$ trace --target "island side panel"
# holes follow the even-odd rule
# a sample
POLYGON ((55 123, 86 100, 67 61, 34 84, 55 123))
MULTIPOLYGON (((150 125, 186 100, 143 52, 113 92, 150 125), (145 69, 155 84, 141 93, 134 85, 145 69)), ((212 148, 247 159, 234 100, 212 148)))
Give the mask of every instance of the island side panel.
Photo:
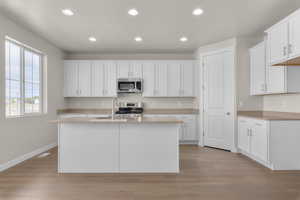
POLYGON ((180 124, 164 123, 156 123, 144 124, 120 124, 120 172, 123 173, 179 173, 179 130, 180 124))
POLYGON ((59 167, 58 171, 61 173, 104 173, 119 172, 119 124, 107 123, 64 123, 60 125, 59 136, 59 167))

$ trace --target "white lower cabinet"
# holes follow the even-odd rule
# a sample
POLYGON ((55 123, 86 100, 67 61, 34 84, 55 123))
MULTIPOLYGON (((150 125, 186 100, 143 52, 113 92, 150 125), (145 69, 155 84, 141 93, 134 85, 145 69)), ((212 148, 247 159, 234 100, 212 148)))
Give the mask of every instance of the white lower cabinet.
POLYGON ((160 117, 158 118, 168 117, 175 118, 183 121, 184 122, 181 126, 180 128, 179 139, 181 143, 190 144, 198 144, 199 136, 198 132, 197 119, 197 115, 166 115, 162 114, 158 115, 146 114, 145 117, 160 117))
POLYGON ((268 155, 268 148, 269 126, 269 121, 251 119, 247 118, 239 118, 238 146, 242 153, 243 153, 266 166, 268 166, 269 162, 268 155))
POLYGON ((265 120, 243 117, 238 117, 238 146, 240 153, 245 155, 256 161, 273 170, 300 170, 300 159, 294 159, 299 156, 300 152, 300 148, 298 142, 294 142, 300 140, 300 120, 265 120))

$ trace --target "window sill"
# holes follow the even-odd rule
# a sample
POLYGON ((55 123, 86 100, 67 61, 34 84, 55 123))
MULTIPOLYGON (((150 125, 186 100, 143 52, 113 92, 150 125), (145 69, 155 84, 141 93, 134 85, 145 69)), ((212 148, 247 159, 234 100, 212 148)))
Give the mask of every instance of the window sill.
POLYGON ((47 113, 38 113, 36 114, 28 114, 24 115, 12 116, 7 116, 4 118, 9 120, 10 119, 16 119, 25 118, 29 118, 42 117, 47 115, 47 113))

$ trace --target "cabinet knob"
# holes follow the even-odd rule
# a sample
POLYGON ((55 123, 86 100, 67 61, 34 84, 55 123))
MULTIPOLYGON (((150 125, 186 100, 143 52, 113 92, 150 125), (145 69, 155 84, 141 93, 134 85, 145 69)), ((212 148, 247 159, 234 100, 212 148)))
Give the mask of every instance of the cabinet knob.
POLYGON ((229 112, 227 112, 226 115, 229 116, 232 114, 229 112))

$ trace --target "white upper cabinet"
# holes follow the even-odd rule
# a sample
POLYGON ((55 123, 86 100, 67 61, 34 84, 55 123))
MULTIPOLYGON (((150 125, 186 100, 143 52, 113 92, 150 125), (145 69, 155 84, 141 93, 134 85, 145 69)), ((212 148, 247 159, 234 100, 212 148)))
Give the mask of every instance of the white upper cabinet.
POLYGON ((95 97, 102 97, 104 94, 104 63, 101 61, 93 61, 92 64, 92 96, 95 97))
POLYGON ((91 96, 91 62, 89 61, 76 61, 68 60, 70 61, 65 61, 64 76, 64 96, 67 97, 86 97, 91 96))
POLYGON ((299 57, 300 55, 300 9, 299 11, 293 14, 290 19, 289 24, 289 39, 290 43, 288 49, 290 58, 291 58, 299 57))
POLYGON ((127 61, 97 60, 92 61, 86 60, 69 60, 65 62, 65 72, 64 76, 65 80, 65 97, 117 97, 117 78, 139 78, 143 79, 143 97, 194 97, 195 83, 195 68, 194 61, 170 60, 125 60, 127 61))
POLYGON ((83 97, 87 97, 91 96, 91 61, 79 61, 78 68, 78 82, 79 96, 83 97))
POLYGON ((296 78, 300 76, 300 68, 298 67, 271 66, 267 61, 270 54, 269 52, 270 50, 267 45, 267 42, 263 42, 250 49, 250 59, 251 63, 250 72, 251 70, 250 77, 251 82, 250 87, 250 91, 251 95, 277 94, 290 93, 296 93, 300 92, 300 85, 298 82, 298 78, 296 78))
POLYGON ((269 61, 272 65, 275 64, 282 62, 284 62, 288 57, 288 21, 283 21, 270 29, 268 32, 268 36, 269 56, 269 61))
POLYGON ((155 95, 156 96, 179 97, 191 97, 195 96, 194 88, 195 84, 194 80, 195 72, 195 68, 194 61, 187 61, 174 60, 170 61, 158 61, 156 72, 157 75, 155 83, 157 84, 155 95), (167 82, 167 86, 165 85, 167 82), (167 73, 166 71, 167 68, 167 73))
POLYGON ((181 86, 181 96, 190 97, 194 97, 195 95, 195 62, 193 61, 183 61, 182 64, 182 69, 181 86))
POLYGON ((131 61, 131 65, 129 75, 130 78, 142 78, 143 74, 143 63, 145 62, 141 61, 131 61))
POLYGON ((155 77, 156 77, 155 84, 154 96, 161 97, 167 97, 168 85, 167 81, 168 75, 168 62, 166 61, 160 61, 156 64, 155 77))
POLYGON ((168 90, 167 92, 169 97, 177 97, 181 95, 182 94, 181 81, 181 73, 182 67, 180 62, 172 61, 171 60, 168 64, 168 75, 167 79, 168 85, 168 90))
POLYGON ((130 74, 130 61, 117 61, 117 78, 129 78, 130 74))
POLYGON ((92 96, 95 97, 113 97, 117 96, 117 88, 116 84, 117 80, 116 78, 117 74, 116 75, 117 71, 116 63, 113 61, 93 61, 92 66, 92 96))
POLYGON ((251 78, 250 91, 251 95, 261 95, 266 93, 266 66, 266 49, 265 42, 263 42, 250 49, 250 70, 251 78))
POLYGON ((141 61, 131 61, 127 60, 129 61, 119 61, 117 62, 118 70, 118 78, 142 78, 142 68, 143 62, 141 61))
POLYGON ((78 63, 75 61, 68 60, 64 62, 64 96, 67 97, 74 97, 78 96, 78 63))
POLYGON ((269 58, 268 62, 272 65, 277 65, 284 64, 293 59, 300 57, 300 9, 289 16, 266 31, 268 35, 268 43, 270 51, 269 54, 269 58))
POLYGON ((156 66, 154 62, 150 61, 145 61, 143 65, 143 96, 146 97, 153 97, 155 92, 155 86, 156 78, 155 74, 156 70, 155 71, 156 66))
POLYGON ((117 95, 117 67, 115 62, 113 61, 106 61, 104 67, 104 96, 109 97, 116 97, 117 95))

